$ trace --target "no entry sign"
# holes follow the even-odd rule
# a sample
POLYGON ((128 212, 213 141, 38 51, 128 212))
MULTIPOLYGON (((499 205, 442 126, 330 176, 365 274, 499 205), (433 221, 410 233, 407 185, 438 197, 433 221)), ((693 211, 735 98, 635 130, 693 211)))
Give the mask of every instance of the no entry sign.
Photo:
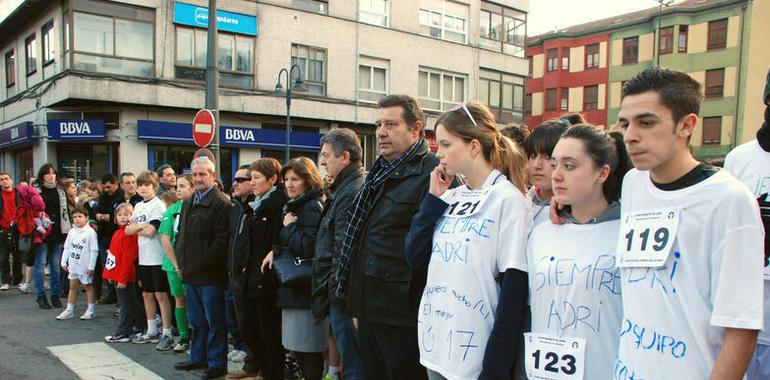
POLYGON ((192 133, 195 144, 200 147, 205 147, 209 145, 214 137, 215 129, 215 121, 213 113, 207 109, 202 109, 197 112, 192 124, 192 133))

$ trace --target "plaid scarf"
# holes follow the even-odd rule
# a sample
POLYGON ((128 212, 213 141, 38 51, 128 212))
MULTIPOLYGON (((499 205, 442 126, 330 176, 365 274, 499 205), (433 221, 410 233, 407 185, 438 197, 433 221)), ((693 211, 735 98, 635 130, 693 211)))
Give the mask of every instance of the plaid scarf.
POLYGON ((409 148, 406 153, 390 163, 380 156, 368 174, 364 183, 354 199, 349 222, 346 228, 343 242, 338 253, 338 263, 335 269, 334 280, 336 284, 333 297, 341 302, 346 300, 347 283, 353 259, 355 245, 359 239, 370 212, 374 198, 391 173, 410 160, 423 148, 424 140, 420 139, 409 148))

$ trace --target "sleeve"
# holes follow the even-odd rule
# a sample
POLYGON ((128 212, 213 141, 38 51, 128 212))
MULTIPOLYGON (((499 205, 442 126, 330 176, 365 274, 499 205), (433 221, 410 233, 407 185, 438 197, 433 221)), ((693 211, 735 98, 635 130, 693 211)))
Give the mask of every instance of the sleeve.
POLYGON ((90 260, 88 266, 88 270, 94 270, 99 255, 98 240, 96 232, 93 230, 88 230, 89 240, 89 246, 88 248, 90 256, 90 260))
POLYGON ((173 231, 174 217, 173 215, 174 211, 174 207, 169 207, 166 211, 158 228, 158 233, 164 235, 169 236, 173 236, 173 231))
POLYGON ((153 224, 157 229, 164 216, 166 210, 164 205, 161 201, 157 201, 155 206, 150 211, 147 216, 147 223, 151 223, 154 221, 158 221, 157 225, 153 224))
POLYGON ((281 242, 288 247, 291 254, 297 253, 302 258, 310 258, 314 256, 314 250, 315 240, 321 212, 321 207, 319 203, 311 200, 303 209, 297 221, 286 226, 280 231, 281 242))
POLYGON ((123 262, 124 267, 121 271, 119 282, 126 283, 136 282, 135 278, 136 276, 136 267, 135 263, 138 257, 138 239, 137 235, 127 236, 123 235, 123 243, 121 249, 124 251, 120 253, 124 256, 123 262))
POLYGON ((65 267, 67 266, 68 261, 70 254, 69 254, 70 249, 69 248, 71 244, 71 239, 74 234, 70 232, 65 240, 64 244, 64 248, 63 252, 61 256, 60 266, 65 267))
POLYGON ((436 224, 443 214, 449 205, 446 202, 432 194, 428 193, 421 203, 418 211, 413 218, 410 228, 405 238, 405 258, 407 263, 412 270, 418 271, 422 271, 426 269, 431 257, 433 236, 436 224))
POLYGON ((214 234, 211 242, 208 247, 208 251, 209 255, 207 256, 212 263, 222 263, 226 261, 230 235, 229 216, 232 205, 229 201, 223 201, 217 205, 218 209, 213 214, 214 218, 213 223, 214 234))
POLYGON ((735 199, 734 204, 721 207, 725 214, 722 218, 726 223, 720 223, 725 233, 723 238, 711 255, 712 274, 711 279, 711 298, 713 309, 710 321, 711 325, 732 328, 759 330, 763 327, 764 253, 764 234, 756 201, 752 201, 750 193, 745 189, 745 199, 735 199))
POLYGON ((511 268, 518 269, 523 272, 527 272, 527 262, 526 258, 527 240, 532 227, 533 221, 524 203, 525 199, 521 197, 512 196, 505 199, 502 204, 499 222, 500 224, 496 251, 497 253, 497 264, 498 272, 502 273, 511 268))

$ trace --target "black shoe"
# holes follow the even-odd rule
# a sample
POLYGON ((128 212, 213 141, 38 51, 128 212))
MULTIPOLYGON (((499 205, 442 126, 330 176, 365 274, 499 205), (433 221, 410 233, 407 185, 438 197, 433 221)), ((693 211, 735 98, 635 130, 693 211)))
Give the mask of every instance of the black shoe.
POLYGON ((40 308, 45 309, 50 309, 52 308, 47 299, 46 296, 40 296, 38 297, 37 298, 37 302, 40 308))
POLYGON ((99 299, 98 299, 97 303, 101 305, 113 304, 117 303, 117 301, 116 297, 112 296, 106 296, 99 299))
POLYGON ((199 369, 206 369, 208 364, 204 363, 195 363, 188 360, 189 361, 185 361, 179 362, 173 367, 177 370, 185 370, 187 371, 199 369))
POLYGON ((218 379, 224 377, 227 373, 227 369, 225 368, 209 368, 199 377, 202 379, 218 379))
POLYGON ((51 305, 56 308, 62 308, 63 306, 58 297, 52 297, 51 300, 51 305))

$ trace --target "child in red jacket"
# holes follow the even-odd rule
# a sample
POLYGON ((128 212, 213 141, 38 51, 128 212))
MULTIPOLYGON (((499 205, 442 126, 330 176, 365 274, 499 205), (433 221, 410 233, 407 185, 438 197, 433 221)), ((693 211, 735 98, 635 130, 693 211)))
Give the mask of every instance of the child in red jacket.
POLYGON ((116 332, 103 338, 108 343, 122 343, 129 342, 132 336, 143 331, 146 323, 143 306, 140 301, 136 280, 136 263, 138 255, 138 248, 137 235, 127 236, 125 232, 125 227, 133 212, 133 207, 128 203, 123 203, 116 208, 115 218, 119 228, 113 235, 107 255, 103 274, 103 278, 115 282, 119 306, 120 321, 116 332))

